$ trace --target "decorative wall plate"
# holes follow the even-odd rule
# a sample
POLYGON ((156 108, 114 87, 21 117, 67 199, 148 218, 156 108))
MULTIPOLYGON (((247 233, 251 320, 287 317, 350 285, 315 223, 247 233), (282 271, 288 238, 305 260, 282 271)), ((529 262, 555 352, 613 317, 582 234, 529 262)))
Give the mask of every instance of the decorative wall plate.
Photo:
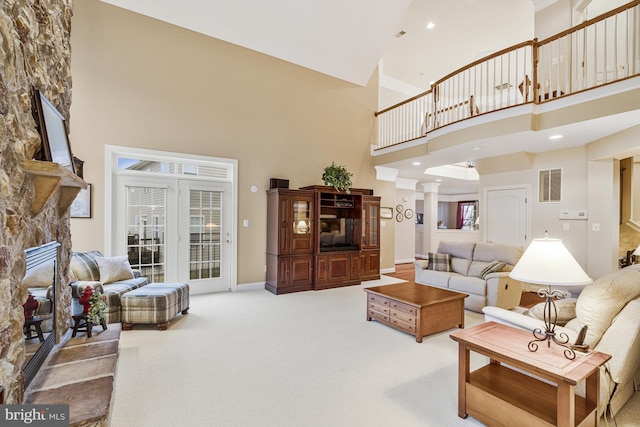
POLYGON ((403 212, 404 208, 401 204, 397 204, 399 205, 396 205, 396 211, 399 212, 403 212))
POLYGON ((400 212, 399 211, 396 215, 396 221, 398 222, 402 222, 404 218, 404 215, 400 212))
POLYGON ((404 211, 404 215, 407 219, 411 219, 413 216, 413 210, 411 209, 407 209, 404 211))

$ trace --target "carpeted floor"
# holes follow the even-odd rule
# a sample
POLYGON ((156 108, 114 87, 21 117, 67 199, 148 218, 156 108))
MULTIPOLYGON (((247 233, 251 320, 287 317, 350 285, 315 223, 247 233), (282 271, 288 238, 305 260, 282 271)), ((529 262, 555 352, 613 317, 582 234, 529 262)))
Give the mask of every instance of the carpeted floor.
MULTIPOLYGON (((470 417, 464 420, 457 416, 457 344, 448 337, 451 330, 427 337, 419 345, 413 337, 373 321, 367 323, 365 294, 361 285, 315 292, 311 291, 277 296, 262 290, 192 296, 190 313, 173 321, 167 331, 158 331, 152 326, 122 332, 111 426, 276 426, 308 427, 399 426, 408 427, 475 426, 481 424, 470 417)), ((621 414, 616 421, 618 427, 637 425, 635 420, 640 419, 640 403, 630 415, 621 414)), ((484 322, 483 315, 466 311, 466 327, 484 322)), ((487 363, 486 358, 472 353, 471 362, 473 369, 487 363)), ((366 282, 367 286, 398 282, 383 275, 382 280, 366 282)))

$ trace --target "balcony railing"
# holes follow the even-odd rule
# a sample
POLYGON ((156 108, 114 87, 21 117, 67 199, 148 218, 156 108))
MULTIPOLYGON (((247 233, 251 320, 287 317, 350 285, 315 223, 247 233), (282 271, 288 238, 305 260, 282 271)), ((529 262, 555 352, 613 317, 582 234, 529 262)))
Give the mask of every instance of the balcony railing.
POLYGON ((534 40, 521 43, 490 55, 466 66, 435 82, 429 90, 412 98, 376 113, 378 121, 378 150, 417 139, 436 129, 480 115, 529 103, 538 104, 636 76, 640 75, 640 0, 636 0, 542 41, 534 40))

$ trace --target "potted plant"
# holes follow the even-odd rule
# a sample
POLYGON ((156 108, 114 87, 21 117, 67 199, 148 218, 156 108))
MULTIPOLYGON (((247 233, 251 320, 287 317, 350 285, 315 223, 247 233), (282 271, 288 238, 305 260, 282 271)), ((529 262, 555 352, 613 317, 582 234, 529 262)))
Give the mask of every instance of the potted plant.
POLYGON ((94 324, 100 324, 102 319, 106 317, 107 304, 102 300, 102 295, 98 290, 90 296, 89 301, 90 307, 87 314, 87 320, 94 324))
POLYGON ((322 177, 325 185, 329 186, 333 186, 336 190, 340 191, 344 191, 348 194, 350 194, 350 189, 352 185, 351 178, 353 174, 347 171, 347 169, 343 166, 336 165, 333 161, 330 166, 325 167, 322 177))

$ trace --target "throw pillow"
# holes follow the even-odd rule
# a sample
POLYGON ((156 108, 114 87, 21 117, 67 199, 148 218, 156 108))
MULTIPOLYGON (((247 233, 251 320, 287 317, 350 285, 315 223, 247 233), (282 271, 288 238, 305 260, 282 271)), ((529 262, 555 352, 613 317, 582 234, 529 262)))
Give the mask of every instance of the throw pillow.
MULTIPOLYGON (((566 299, 556 300, 555 302, 557 313, 557 325, 563 326, 570 320, 575 318, 575 309, 577 298, 564 298, 566 299)), ((529 310, 528 315, 540 320, 544 320, 544 308, 545 302, 536 305, 529 310)))
POLYGON ((451 264, 450 266, 451 255, 449 254, 431 253, 431 251, 428 255, 429 259, 428 269, 438 271, 451 272, 451 264))
POLYGON ((485 280, 488 274, 496 272, 501 271, 505 264, 504 262, 500 262, 500 261, 495 260, 491 262, 482 270, 480 277, 485 280))
POLYGON ((49 261, 27 271, 22 281, 22 283, 26 285, 30 288, 34 288, 47 287, 53 284, 54 280, 54 261, 49 261))
POLYGON ((100 257, 96 258, 100 272, 100 281, 104 284, 112 283, 112 282, 134 278, 134 275, 127 256, 117 256, 115 257, 100 257))
POLYGON ((70 262, 70 269, 73 275, 77 280, 86 281, 100 281, 99 268, 96 259, 103 257, 102 253, 98 251, 90 251, 88 252, 73 252, 70 262))

